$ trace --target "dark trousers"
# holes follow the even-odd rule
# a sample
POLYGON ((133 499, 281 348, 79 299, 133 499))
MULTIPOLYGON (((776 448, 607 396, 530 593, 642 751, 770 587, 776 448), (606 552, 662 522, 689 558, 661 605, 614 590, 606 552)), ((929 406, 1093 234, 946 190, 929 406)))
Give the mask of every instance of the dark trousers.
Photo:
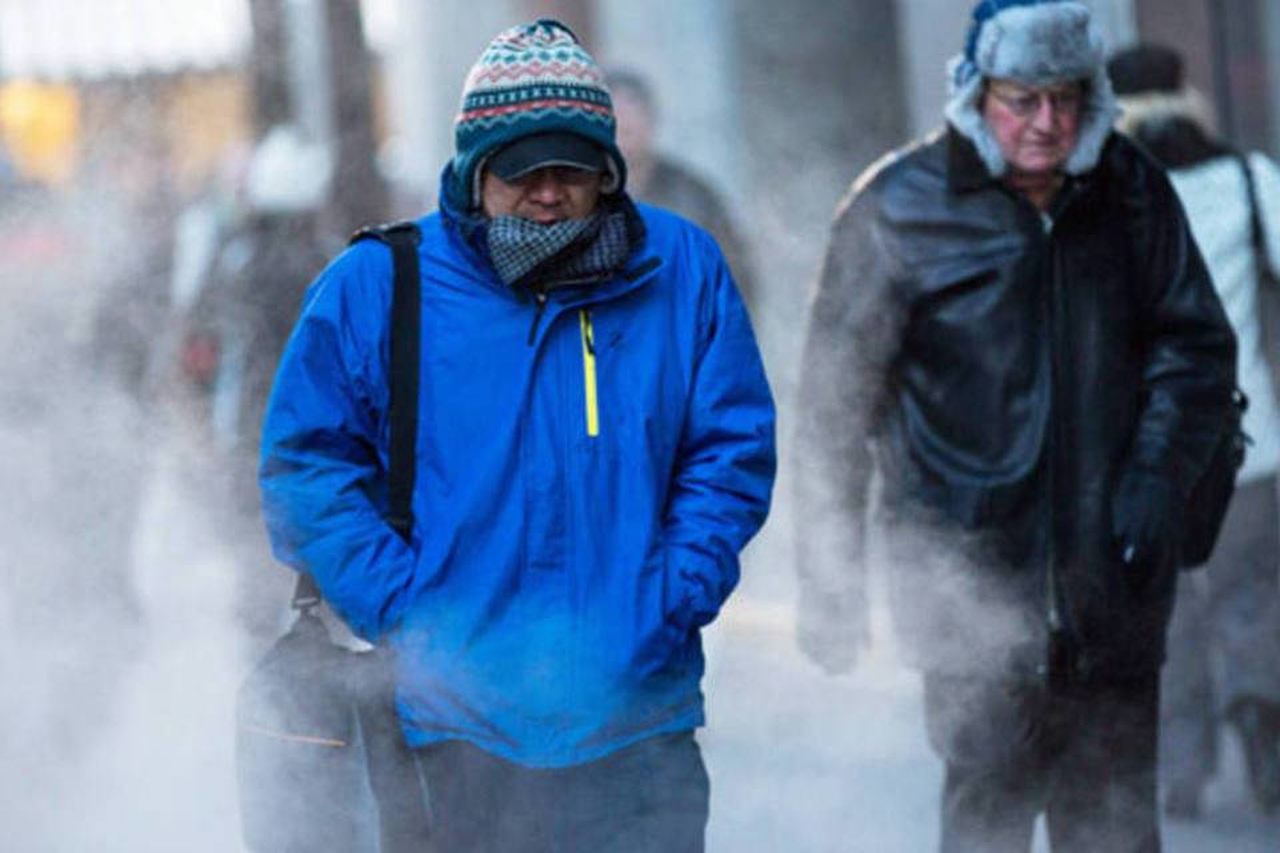
POLYGON ((969 676, 925 674, 925 717, 932 745, 946 763, 942 808, 941 849, 945 853, 1025 853, 1030 849, 1035 819, 1044 812, 1053 853, 1157 853, 1160 849, 1155 778, 1159 683, 1157 676, 1118 684, 1079 686, 1051 693, 1043 684, 998 682, 969 676))
POLYGON ((654 737, 593 762, 560 769, 530 769, 504 761, 462 741, 449 741, 417 750, 426 782, 431 806, 433 846, 438 853, 569 853, 702 853, 708 812, 709 784, 699 748, 691 732, 654 737))

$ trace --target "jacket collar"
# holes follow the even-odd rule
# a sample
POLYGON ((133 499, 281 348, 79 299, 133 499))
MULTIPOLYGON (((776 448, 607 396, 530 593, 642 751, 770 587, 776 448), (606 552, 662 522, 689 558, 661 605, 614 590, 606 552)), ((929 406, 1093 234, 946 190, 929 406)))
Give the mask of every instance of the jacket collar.
MULTIPOLYGON (((957 194, 972 192, 991 186, 999 186, 1002 181, 991 174, 972 142, 948 124, 946 137, 947 159, 946 171, 948 190, 957 194)), ((1097 168, 1083 175, 1066 175, 1064 184, 1054 201, 1050 213, 1055 219, 1081 196, 1093 187, 1097 168)), ((1102 155, 1112 142, 1109 138, 1102 155)))
POLYGON ((606 281, 595 284, 579 286, 563 286, 551 291, 551 299, 565 309, 611 301, 647 285, 663 265, 662 260, 657 256, 640 253, 633 257, 626 268, 606 281))
MULTIPOLYGON (((572 306, 611 299, 642 286, 648 282, 662 265, 661 259, 647 253, 646 225, 629 196, 624 196, 620 201, 626 210, 634 248, 623 270, 604 281, 578 284, 565 282, 551 291, 557 303, 572 306)), ((502 285, 489 256, 486 236, 488 220, 482 214, 458 209, 447 192, 442 190, 439 196, 438 209, 446 230, 472 266, 484 272, 481 277, 494 288, 527 299, 524 290, 502 285)), ((452 178, 452 163, 445 166, 441 181, 441 187, 448 187, 452 178)))
POLYGON ((948 123, 946 137, 947 163, 947 183, 950 190, 955 193, 965 193, 975 191, 998 182, 986 166, 973 143, 953 126, 948 123))

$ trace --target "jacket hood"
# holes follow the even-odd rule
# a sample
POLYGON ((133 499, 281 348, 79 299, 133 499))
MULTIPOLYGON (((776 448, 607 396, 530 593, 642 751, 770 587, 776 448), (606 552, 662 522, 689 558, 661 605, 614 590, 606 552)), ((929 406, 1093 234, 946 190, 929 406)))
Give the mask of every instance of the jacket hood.
POLYGON ((460 195, 456 189, 457 181, 454 164, 451 160, 443 169, 439 183, 438 208, 442 219, 448 230, 456 234, 467 247, 477 255, 476 259, 491 267, 486 238, 488 219, 481 211, 469 207, 465 195, 460 195))

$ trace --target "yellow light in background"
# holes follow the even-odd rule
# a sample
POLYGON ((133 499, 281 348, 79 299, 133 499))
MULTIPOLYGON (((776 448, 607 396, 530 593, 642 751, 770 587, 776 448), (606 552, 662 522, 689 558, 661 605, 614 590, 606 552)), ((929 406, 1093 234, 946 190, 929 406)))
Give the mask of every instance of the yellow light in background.
POLYGON ((238 145, 246 145, 250 134, 249 127, 250 96, 247 80, 241 75, 222 73, 183 76, 175 80, 166 99, 168 124, 167 133, 174 160, 174 168, 180 189, 187 193, 205 184, 238 145))
POLYGON ((71 180, 75 169, 80 103, 76 91, 70 86, 22 81, 0 84, 0 136, 20 176, 50 184, 62 185, 71 180))

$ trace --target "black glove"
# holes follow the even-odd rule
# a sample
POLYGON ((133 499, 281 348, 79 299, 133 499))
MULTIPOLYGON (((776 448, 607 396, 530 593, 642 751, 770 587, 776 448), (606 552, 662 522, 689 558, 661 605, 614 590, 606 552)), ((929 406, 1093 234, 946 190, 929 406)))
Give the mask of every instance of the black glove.
POLYGON ((1127 470, 1121 477, 1113 496, 1111 509, 1113 537, 1121 560, 1129 571, 1129 579, 1135 591, 1140 591, 1155 577, 1173 568, 1179 540, 1183 501, 1167 478, 1147 469, 1139 467, 1127 470))

